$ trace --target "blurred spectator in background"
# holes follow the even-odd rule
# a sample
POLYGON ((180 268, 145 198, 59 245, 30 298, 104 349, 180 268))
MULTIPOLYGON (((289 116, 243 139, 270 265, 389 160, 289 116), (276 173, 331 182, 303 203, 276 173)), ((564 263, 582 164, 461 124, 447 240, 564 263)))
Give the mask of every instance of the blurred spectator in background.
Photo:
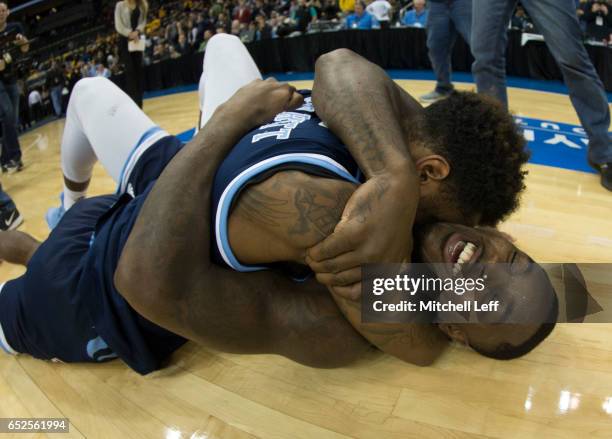
POLYGON ((380 25, 380 29, 385 29, 390 26, 392 6, 387 0, 374 0, 367 6, 366 11, 373 16, 380 25))
POLYGON ((354 0, 339 0, 339 7, 342 13, 346 15, 354 11, 356 1, 354 0))
MULTIPOLYGON (((576 12, 575 0, 522 0, 523 5, 538 30, 543 36, 547 46, 560 68, 569 91, 570 99, 589 138, 589 146, 588 159, 590 164, 601 173, 601 184, 612 192, 612 141, 608 133, 610 125, 610 111, 604 87, 590 59, 582 42, 582 35, 576 12)), ((506 64, 507 28, 516 0, 473 0, 473 18, 471 44, 472 53, 475 59, 472 69, 478 92, 497 97, 507 108, 508 102, 506 86, 506 64)))
POLYGON ((250 23, 251 19, 251 8, 246 4, 245 0, 239 0, 238 5, 234 8, 233 19, 237 20, 241 23, 246 24, 250 23))
POLYGON ((256 16, 256 40, 268 39, 272 38, 272 29, 270 25, 266 21, 264 16, 260 14, 256 16))
POLYGON ((402 24, 406 26, 423 28, 426 27, 428 12, 425 0, 414 0, 413 5, 413 9, 409 10, 404 16, 402 20, 402 24))
POLYGON ((204 35, 203 40, 198 49, 198 52, 204 52, 206 48, 207 43, 214 34, 213 33, 210 29, 206 29, 204 32, 204 35))
POLYGON ((109 69, 104 66, 105 65, 101 63, 96 66, 95 75, 93 76, 99 77, 110 78, 111 75, 109 69))
POLYGON ((511 28, 519 30, 525 32, 534 32, 534 28, 533 24, 527 15, 522 5, 518 5, 514 14, 511 20, 511 28))
POLYGON ((317 19, 317 12, 315 7, 311 5, 311 3, 306 0, 298 0, 298 7, 294 11, 292 19, 296 22, 296 28, 295 30, 301 33, 305 33, 310 22, 317 19))
POLYGON ((10 40, 1 50, 0 57, 0 106, 2 122, 3 141, 0 161, 3 172, 13 173, 19 171, 24 167, 21 158, 21 150, 18 138, 19 112, 19 91, 16 83, 17 73, 15 66, 16 61, 21 55, 29 50, 29 46, 22 24, 15 22, 8 23, 7 20, 10 13, 6 2, 0 1, 0 37, 10 40))
POLYGON ((364 3, 360 1, 356 1, 354 8, 354 13, 347 16, 346 18, 345 27, 348 29, 372 29, 375 23, 375 19, 365 10, 364 3))
MULTIPOLYGON (((336 20, 339 16, 341 11, 338 4, 335 0, 324 0, 323 3, 321 13, 321 18, 327 20, 336 20)), ((353 5, 354 8, 354 2, 353 5)))
POLYGON ((249 43, 253 41, 255 41, 257 34, 257 27, 255 22, 251 22, 248 24, 248 28, 244 29, 241 39, 243 43, 249 43))
POLYGON ((180 33, 182 34, 179 34, 178 40, 175 46, 176 51, 182 56, 187 54, 191 52, 191 46, 188 44, 186 35, 184 33, 180 33))
POLYGON ((437 82, 434 90, 420 97, 421 102, 431 103, 447 97, 454 89, 451 79, 452 68, 451 63, 452 50, 459 33, 469 45, 471 33, 472 9, 472 0, 429 0, 429 12, 427 22, 427 45, 429 57, 437 82))
POLYGON ((238 19, 235 19, 232 21, 230 33, 235 36, 240 37, 241 29, 241 24, 238 19))
POLYGON ((63 113, 62 106, 62 91, 64 87, 64 73, 59 64, 53 60, 51 68, 47 73, 47 87, 49 88, 54 112, 57 118, 61 117, 63 113))
POLYGON ((29 94, 28 99, 28 103, 32 120, 36 122, 40 121, 42 117, 42 97, 40 93, 37 89, 33 89, 29 94))
POLYGON ((587 1, 583 6, 584 13, 582 19, 586 24, 586 33, 587 37, 599 41, 608 41, 612 32, 612 15, 610 10, 611 6, 604 0, 587 1))
POLYGON ((29 111, 28 98, 28 92, 25 81, 21 79, 17 81, 17 85, 19 90, 19 129, 22 132, 31 127, 31 123, 29 111))
POLYGON ((140 108, 142 108, 143 90, 143 64, 144 40, 140 40, 144 35, 148 10, 148 4, 146 0, 123 0, 116 3, 115 14, 115 28, 120 36, 119 44, 121 60, 125 68, 126 92, 140 108))

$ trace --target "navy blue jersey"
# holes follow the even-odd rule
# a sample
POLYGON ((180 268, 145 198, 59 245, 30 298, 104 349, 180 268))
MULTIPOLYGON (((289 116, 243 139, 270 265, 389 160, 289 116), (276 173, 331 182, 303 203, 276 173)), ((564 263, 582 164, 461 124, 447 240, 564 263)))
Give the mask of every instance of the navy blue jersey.
MULTIPOLYGON (((8 344, 18 352, 29 353, 38 358, 58 358, 65 361, 101 361, 118 357, 139 373, 148 373, 160 367, 164 360, 186 340, 150 322, 135 312, 114 287, 113 279, 121 253, 141 209, 155 182, 166 166, 183 145, 175 136, 167 136, 157 128, 147 133, 135 148, 122 173, 119 195, 83 200, 71 208, 32 259, 24 276, 6 284, 0 292, 0 319, 8 344), (61 267, 53 271, 48 267, 61 267)), ((244 266, 237 261, 230 248, 227 233, 227 222, 233 203, 244 188, 281 170, 294 169, 313 174, 359 182, 360 171, 342 142, 329 131, 313 111, 309 92, 303 92, 306 101, 299 110, 279 114, 272 123, 259 127, 243 137, 228 155, 217 171, 212 192, 214 242, 212 252, 215 261, 241 271, 251 271, 265 268, 244 266)))
POLYGON ((361 177, 359 169, 345 146, 324 124, 316 114, 311 102, 310 91, 299 91, 305 98, 304 105, 297 110, 278 114, 273 121, 250 132, 239 141, 220 166, 215 177, 212 196, 213 204, 213 234, 216 243, 213 247, 213 258, 216 263, 226 265, 238 271, 255 271, 266 267, 247 266, 240 263, 232 252, 228 237, 228 220, 233 204, 242 190, 249 185, 260 181, 281 170, 299 170, 313 174, 344 179, 357 183, 361 177))

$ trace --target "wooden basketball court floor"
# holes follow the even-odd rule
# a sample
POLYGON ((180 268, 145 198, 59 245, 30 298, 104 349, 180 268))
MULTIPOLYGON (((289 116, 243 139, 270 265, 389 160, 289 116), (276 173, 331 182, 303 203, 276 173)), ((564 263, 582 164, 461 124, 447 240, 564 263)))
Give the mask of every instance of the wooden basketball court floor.
MULTIPOLYGON (((119 361, 97 365, 70 365, 45 362, 22 356, 15 358, 0 354, 0 417, 58 417, 71 419, 70 433, 56 437, 119 438, 244 438, 248 437, 301 438, 460 438, 464 437, 527 438, 612 437, 612 324, 560 324, 548 340, 530 354, 515 361, 501 362, 482 358, 460 347, 452 347, 433 367, 421 368, 405 364, 389 356, 373 352, 356 365, 336 370, 317 370, 301 366, 280 357, 267 355, 241 356, 216 352, 190 343, 176 353, 170 367, 146 377, 139 376, 119 361)), ((527 188, 520 210, 500 227, 516 237, 518 245, 540 262, 612 262, 612 194, 601 188, 596 175, 530 164, 527 188)), ((26 167, 20 174, 1 177, 5 190, 13 196, 26 221, 21 229, 43 240, 48 233, 43 217, 48 207, 57 205, 61 186, 59 150, 63 121, 55 121, 21 137, 26 167)), ((579 124, 567 96, 520 89, 510 89, 511 107, 516 113, 535 118, 579 124)), ((145 111, 170 133, 179 133, 194 127, 198 109, 195 91, 146 100, 145 111)), ((110 193, 115 189, 113 181, 97 166, 90 194, 110 193)), ((398 81, 413 95, 423 94, 433 87, 430 81, 398 81)), ((1 282, 20 274, 23 269, 4 263, 0 268, 1 282)), ((310 82, 295 82, 299 86, 309 86, 310 82)), ((46 437, 39 434, 13 437, 46 437)), ((468 84, 460 84, 458 88, 473 88, 468 84)))

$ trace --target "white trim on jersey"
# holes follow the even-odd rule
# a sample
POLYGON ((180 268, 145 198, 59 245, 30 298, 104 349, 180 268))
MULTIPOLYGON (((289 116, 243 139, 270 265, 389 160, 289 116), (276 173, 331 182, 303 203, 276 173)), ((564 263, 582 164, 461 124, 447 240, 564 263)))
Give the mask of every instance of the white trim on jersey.
POLYGON ((257 175, 281 164, 294 163, 308 164, 324 168, 349 181, 359 184, 358 180, 353 176, 339 163, 325 155, 310 153, 290 153, 269 158, 251 166, 235 177, 227 186, 220 197, 217 208, 215 220, 215 230, 217 247, 224 261, 234 270, 246 272, 263 270, 267 267, 257 266, 247 266, 240 263, 231 250, 227 228, 230 211, 234 198, 242 187, 250 180, 257 175))
POLYGON ((157 130, 142 141, 137 145, 134 148, 125 164, 121 174, 117 191, 118 194, 123 194, 126 190, 127 183, 136 164, 145 151, 158 141, 165 137, 169 136, 169 133, 156 127, 159 130, 157 130))

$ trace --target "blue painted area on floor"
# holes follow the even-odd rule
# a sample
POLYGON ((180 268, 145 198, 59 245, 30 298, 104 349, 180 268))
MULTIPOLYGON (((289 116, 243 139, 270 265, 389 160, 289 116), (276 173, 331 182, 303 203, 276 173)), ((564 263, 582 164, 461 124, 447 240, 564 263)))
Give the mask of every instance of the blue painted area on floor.
POLYGON ((517 123, 522 127, 524 135, 528 143, 528 148, 531 152, 530 162, 538 164, 591 173, 596 172, 587 164, 587 150, 588 140, 583 128, 579 126, 524 117, 516 117, 517 123))
POLYGON ((181 133, 176 136, 183 142, 187 142, 192 139, 195 133, 195 128, 194 128, 187 131, 181 133))

